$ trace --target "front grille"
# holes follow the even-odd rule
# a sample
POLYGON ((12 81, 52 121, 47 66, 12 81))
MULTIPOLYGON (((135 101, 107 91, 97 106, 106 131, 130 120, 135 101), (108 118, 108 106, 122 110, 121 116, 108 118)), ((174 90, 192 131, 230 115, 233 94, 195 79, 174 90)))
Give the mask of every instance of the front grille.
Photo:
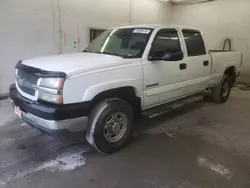
POLYGON ((19 84, 18 83, 18 87, 24 92, 30 95, 35 96, 35 90, 30 88, 24 87, 19 84))
POLYGON ((35 90, 32 88, 27 86, 30 85, 36 85, 39 78, 39 77, 34 74, 35 73, 25 71, 21 69, 18 69, 17 74, 18 79, 17 79, 18 87, 24 92, 30 95, 34 96, 35 94, 35 90), (29 83, 27 84, 20 84, 18 81, 18 80, 22 80, 23 83, 29 83))

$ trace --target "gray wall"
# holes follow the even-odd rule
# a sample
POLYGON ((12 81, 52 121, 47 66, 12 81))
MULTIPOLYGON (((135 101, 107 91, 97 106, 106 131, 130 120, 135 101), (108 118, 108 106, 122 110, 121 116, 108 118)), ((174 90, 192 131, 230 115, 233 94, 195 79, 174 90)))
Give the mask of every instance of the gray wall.
POLYGON ((14 68, 16 63, 22 59, 27 59, 35 57, 60 53, 67 53, 84 49, 89 42, 89 28, 106 28, 131 24, 145 24, 151 23, 166 24, 170 23, 171 17, 171 5, 167 3, 154 0, 131 0, 131 5, 129 0, 40 0, 0 0, 0 21, 1 25, 0 34, 0 94, 8 92, 8 87, 14 80, 14 68), (60 28, 62 29, 61 42, 59 32, 60 28), (73 46, 76 40, 77 46, 73 46))
POLYGON ((234 49, 242 50, 244 57, 244 66, 242 69, 242 74, 241 79, 243 80, 250 81, 250 33, 250 0, 216 0, 216 1, 207 3, 203 3, 190 5, 181 5, 173 6, 172 24, 175 24, 193 26, 202 29, 204 35, 209 48, 210 49, 222 49, 224 39, 229 37, 232 41, 232 45, 234 49))

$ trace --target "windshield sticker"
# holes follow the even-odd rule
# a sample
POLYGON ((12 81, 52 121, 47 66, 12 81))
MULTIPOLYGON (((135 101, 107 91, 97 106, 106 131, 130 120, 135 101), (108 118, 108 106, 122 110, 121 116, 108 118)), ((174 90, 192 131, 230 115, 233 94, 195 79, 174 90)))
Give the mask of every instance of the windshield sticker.
POLYGON ((151 33, 150 32, 150 30, 148 29, 136 29, 132 32, 134 33, 147 34, 151 33))

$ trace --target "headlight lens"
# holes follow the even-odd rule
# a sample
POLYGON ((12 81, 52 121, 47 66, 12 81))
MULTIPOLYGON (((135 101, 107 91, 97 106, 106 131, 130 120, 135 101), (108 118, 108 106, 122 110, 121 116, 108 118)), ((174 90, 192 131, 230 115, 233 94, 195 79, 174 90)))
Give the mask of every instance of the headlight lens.
POLYGON ((58 104, 62 104, 63 103, 63 99, 62 95, 56 95, 45 93, 39 92, 39 99, 43 100, 44 101, 58 104))
POLYGON ((63 100, 62 91, 65 79, 63 78, 42 78, 38 87, 37 88, 38 93, 39 91, 39 96, 38 94, 39 99, 44 101, 58 104, 62 104, 63 102, 63 100))
POLYGON ((64 80, 63 78, 42 78, 40 85, 40 86, 53 89, 61 89, 63 88, 64 80))

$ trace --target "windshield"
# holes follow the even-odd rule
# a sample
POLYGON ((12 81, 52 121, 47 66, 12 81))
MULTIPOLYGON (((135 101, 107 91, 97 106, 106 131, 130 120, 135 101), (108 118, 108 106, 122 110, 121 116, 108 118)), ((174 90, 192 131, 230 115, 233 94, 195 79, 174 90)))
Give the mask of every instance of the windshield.
POLYGON ((103 33, 92 42, 84 51, 85 52, 96 53, 100 53, 119 56, 125 58, 141 58, 146 46, 149 39, 153 30, 152 29, 144 28, 122 28, 124 29, 120 29, 108 30, 103 33))

